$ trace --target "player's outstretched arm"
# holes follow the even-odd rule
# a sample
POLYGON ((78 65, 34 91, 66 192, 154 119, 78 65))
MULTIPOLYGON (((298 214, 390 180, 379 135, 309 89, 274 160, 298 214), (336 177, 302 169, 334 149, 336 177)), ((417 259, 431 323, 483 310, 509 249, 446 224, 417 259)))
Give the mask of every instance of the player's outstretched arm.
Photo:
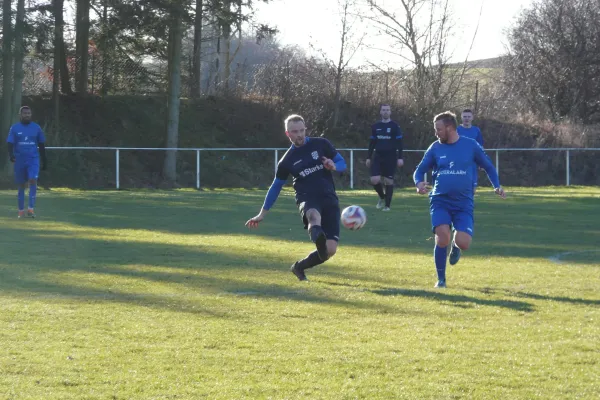
POLYGON ((483 168, 486 172, 487 176, 494 188, 496 194, 503 198, 507 198, 503 188, 501 186, 499 181, 499 177, 497 171, 489 158, 481 146, 477 143, 475 154, 475 161, 479 167, 483 168))
MULTIPOLYGON (((283 179, 276 177, 273 182, 268 191, 264 202, 262 207, 259 213, 254 217, 248 220, 245 225, 249 228, 257 228, 259 223, 264 219, 270 209, 275 203, 287 179, 283 179)), ((279 175, 279 168, 278 173, 279 175)))
POLYGON ((427 183, 424 179, 425 175, 435 164, 435 159, 431 146, 425 153, 423 158, 417 167, 413 175, 413 179, 417 189, 417 194, 425 194, 428 192, 426 188, 427 183))
POLYGON ((252 229, 253 228, 257 228, 259 223, 262 221, 268 212, 268 211, 263 208, 259 213, 259 214, 252 218, 248 220, 245 224, 245 226, 252 229))

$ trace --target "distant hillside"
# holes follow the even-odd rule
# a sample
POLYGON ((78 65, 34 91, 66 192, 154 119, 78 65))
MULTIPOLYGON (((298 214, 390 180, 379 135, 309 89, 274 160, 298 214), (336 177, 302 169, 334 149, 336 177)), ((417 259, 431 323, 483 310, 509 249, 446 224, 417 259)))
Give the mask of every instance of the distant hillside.
MULTIPOLYGON (((502 64, 506 56, 501 56, 503 57, 498 57, 485 59, 475 60, 469 61, 467 62, 468 68, 502 68, 502 64)), ((458 68, 463 66, 463 63, 455 63, 448 66, 458 68)))

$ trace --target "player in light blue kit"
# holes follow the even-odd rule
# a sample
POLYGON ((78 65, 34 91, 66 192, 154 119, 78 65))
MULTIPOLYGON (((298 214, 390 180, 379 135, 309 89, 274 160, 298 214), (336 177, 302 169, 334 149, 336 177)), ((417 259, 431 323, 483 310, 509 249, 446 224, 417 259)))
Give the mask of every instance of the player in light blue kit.
POLYGON ((493 165, 481 146, 474 140, 460 136, 457 132, 457 125, 456 116, 448 111, 434 117, 435 133, 438 140, 429 147, 413 176, 419 195, 428 193, 424 179, 425 173, 432 169, 437 170, 437 177, 433 188, 429 194, 430 200, 430 213, 435 240, 434 259, 438 277, 436 288, 446 288, 446 270, 447 248, 451 242, 450 265, 458 263, 462 250, 467 250, 471 244, 474 226, 473 212, 474 204, 473 195, 474 191, 473 180, 474 166, 480 166, 485 170, 496 192, 500 197, 505 198, 505 193, 499 182, 498 174, 493 165), (456 231, 453 240, 451 235, 451 224, 456 231))
POLYGON ((45 170, 47 165, 45 149, 45 136, 40 126, 32 121, 32 113, 29 107, 25 106, 20 108, 20 122, 11 127, 8 136, 7 142, 9 157, 10 161, 14 163, 14 171, 15 181, 18 186, 18 214, 19 218, 24 217, 25 195, 25 185, 29 181, 29 206, 27 212, 28 216, 35 217, 34 211, 37 189, 37 183, 40 167, 40 155, 42 162, 42 170, 45 170))
MULTIPOLYGON (((472 125, 473 117, 473 113, 471 109, 464 109, 461 114, 462 124, 457 127, 457 131, 460 137, 467 137, 472 139, 476 141, 484 148, 484 142, 482 134, 480 129, 476 126, 472 125)), ((478 182, 478 168, 477 166, 474 167, 473 184, 476 189, 478 182)))

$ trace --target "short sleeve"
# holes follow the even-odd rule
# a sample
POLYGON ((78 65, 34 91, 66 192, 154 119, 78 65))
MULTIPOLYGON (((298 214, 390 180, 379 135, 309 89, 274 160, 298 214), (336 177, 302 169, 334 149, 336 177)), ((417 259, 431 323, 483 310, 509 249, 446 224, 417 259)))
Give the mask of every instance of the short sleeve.
POLYGON ((326 139, 323 139, 324 143, 324 147, 323 152, 326 157, 330 159, 334 158, 338 152, 330 141, 326 139))

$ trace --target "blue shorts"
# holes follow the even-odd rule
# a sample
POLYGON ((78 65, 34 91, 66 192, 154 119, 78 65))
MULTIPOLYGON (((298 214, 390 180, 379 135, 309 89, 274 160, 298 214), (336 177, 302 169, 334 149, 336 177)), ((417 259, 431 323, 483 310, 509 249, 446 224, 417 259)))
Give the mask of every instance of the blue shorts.
POLYGON ((387 153, 383 152, 377 152, 376 150, 373 161, 371 165, 371 176, 382 176, 393 180, 397 166, 397 155, 395 151, 387 153))
POLYGON ((321 217, 321 226, 328 240, 332 240, 339 241, 340 229, 340 220, 341 214, 338 199, 333 197, 319 198, 315 196, 302 196, 297 199, 297 204, 305 229, 308 229, 308 221, 306 217, 306 212, 311 209, 314 209, 320 213, 321 217))
POLYGON ((435 228, 441 225, 446 225, 453 226, 456 231, 464 232, 473 237, 474 231, 473 207, 467 206, 467 207, 449 202, 433 200, 430 205, 430 210, 432 229, 433 233, 435 233, 435 228))
POLYGON ((16 159, 14 166, 14 172, 15 182, 18 184, 23 184, 30 180, 34 179, 38 179, 40 167, 38 158, 33 158, 29 159, 22 160, 16 159))

